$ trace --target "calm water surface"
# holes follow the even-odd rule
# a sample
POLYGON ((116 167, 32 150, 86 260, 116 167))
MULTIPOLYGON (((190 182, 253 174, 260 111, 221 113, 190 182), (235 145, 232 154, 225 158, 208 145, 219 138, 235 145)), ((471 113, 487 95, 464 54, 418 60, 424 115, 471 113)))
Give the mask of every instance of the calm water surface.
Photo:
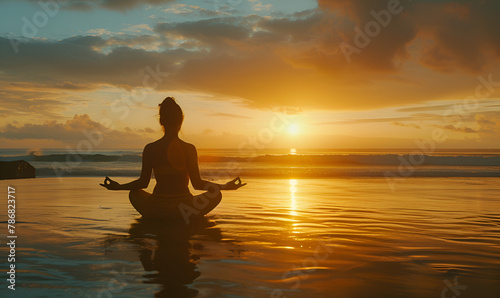
MULTIPOLYGON (((237 191, 225 192, 222 204, 204 221, 196 222, 188 226, 180 224, 159 224, 142 221, 129 204, 126 192, 111 192, 99 187, 97 178, 43 178, 30 180, 1 181, 0 185, 6 196, 8 184, 16 187, 17 215, 16 297, 325 297, 500 297, 500 178, 413 178, 397 184, 393 193, 382 178, 356 179, 245 179, 248 185, 237 191)), ((7 248, 2 244, 0 268, 7 269, 7 248)), ((0 239, 6 239, 6 215, 2 213, 3 227, 0 231, 0 239)), ((0 292, 1 297, 10 294, 4 280, 0 292)), ((1 210, 6 210, 6 201, 2 200, 1 210)))

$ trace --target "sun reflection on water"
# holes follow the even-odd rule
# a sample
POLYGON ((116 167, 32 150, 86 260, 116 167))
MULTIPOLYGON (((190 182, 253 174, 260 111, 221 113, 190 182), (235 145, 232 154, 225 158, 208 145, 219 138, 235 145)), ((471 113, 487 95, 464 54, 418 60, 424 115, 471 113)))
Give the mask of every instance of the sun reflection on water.
POLYGON ((296 198, 295 194, 297 191, 297 186, 296 188, 297 182, 297 180, 295 179, 290 179, 289 183, 290 187, 289 189, 290 191, 290 215, 295 216, 297 216, 297 211, 296 213, 297 208, 296 203, 296 198))
MULTIPOLYGON (((297 191, 297 180, 295 179, 290 179, 289 182, 290 202, 290 211, 289 213, 292 218, 291 219, 293 223, 292 224, 291 229, 292 227, 291 233, 294 234, 298 234, 300 233, 298 225, 298 219, 294 218, 299 214, 297 212, 296 195, 295 195, 297 191)), ((296 239, 295 237, 292 238, 296 239)))

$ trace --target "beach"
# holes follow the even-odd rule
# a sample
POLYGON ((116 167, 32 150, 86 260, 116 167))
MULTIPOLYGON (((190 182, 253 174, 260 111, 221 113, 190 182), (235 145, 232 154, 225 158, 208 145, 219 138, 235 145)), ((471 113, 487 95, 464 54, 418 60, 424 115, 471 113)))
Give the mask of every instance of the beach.
MULTIPOLYGON (((223 202, 202 221, 188 227, 177 224, 153 224, 142 221, 128 201, 128 193, 124 191, 108 191, 98 185, 102 179, 95 177, 63 177, 0 181, 6 199, 8 186, 15 187, 16 203, 16 297, 22 297, 257 297, 500 297, 500 178, 408 178, 392 191, 384 178, 272 179, 242 178, 248 185, 239 190, 223 192, 223 202)), ((0 267, 8 271, 8 246, 2 245, 0 267)), ((0 238, 7 239, 7 215, 3 211, 0 238)), ((3 297, 11 293, 4 278, 0 292, 3 297)), ((2 199, 1 210, 7 210, 7 201, 2 199)), ((129 178, 119 177, 118 182, 127 182, 129 178)), ((152 191, 153 179, 148 189, 152 191)))
POLYGON ((500 298, 500 37, 500 0, 457 1, 223 0, 191 1, 159 0, 0 0, 0 198, 0 297, 112 298, 116 297, 237 298, 500 298))

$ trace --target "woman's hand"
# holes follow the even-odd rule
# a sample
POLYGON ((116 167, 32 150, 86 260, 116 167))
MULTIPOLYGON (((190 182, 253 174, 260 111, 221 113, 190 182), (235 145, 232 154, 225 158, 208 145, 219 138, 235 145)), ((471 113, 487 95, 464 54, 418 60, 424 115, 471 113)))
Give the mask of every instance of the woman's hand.
POLYGON ((245 185, 246 185, 246 183, 242 183, 240 177, 238 177, 234 179, 223 185, 221 189, 224 190, 235 190, 245 185))
POLYGON ((109 190, 119 190, 120 184, 114 181, 108 177, 106 175, 105 181, 104 179, 104 184, 101 183, 100 185, 108 189, 109 190))

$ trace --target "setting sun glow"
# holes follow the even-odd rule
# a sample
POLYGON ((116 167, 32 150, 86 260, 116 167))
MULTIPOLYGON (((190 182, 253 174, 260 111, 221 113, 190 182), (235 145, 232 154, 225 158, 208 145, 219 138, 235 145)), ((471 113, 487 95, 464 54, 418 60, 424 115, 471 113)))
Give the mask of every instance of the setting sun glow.
POLYGON ((299 129, 300 130, 298 125, 294 123, 289 125, 287 130, 290 135, 295 135, 299 133, 299 129))

